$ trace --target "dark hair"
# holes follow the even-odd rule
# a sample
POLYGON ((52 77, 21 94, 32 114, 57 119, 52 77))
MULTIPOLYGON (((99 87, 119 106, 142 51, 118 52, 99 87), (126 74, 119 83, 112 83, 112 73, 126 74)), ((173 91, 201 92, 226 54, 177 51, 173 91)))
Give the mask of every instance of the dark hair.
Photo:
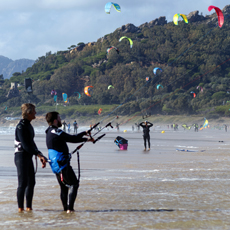
POLYGON ((51 112, 48 112, 46 115, 46 120, 49 125, 52 125, 55 119, 56 120, 58 117, 59 113, 55 111, 51 112))

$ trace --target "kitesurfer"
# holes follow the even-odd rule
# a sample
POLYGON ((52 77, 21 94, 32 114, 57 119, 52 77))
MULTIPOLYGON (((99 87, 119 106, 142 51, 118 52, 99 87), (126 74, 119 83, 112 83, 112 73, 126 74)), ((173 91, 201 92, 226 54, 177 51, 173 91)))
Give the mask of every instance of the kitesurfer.
POLYGON ((17 168, 18 182, 17 194, 18 210, 20 212, 24 211, 24 196, 26 196, 26 211, 32 211, 32 202, 35 183, 35 173, 32 157, 34 155, 39 158, 42 164, 43 169, 46 165, 46 159, 43 155, 38 149, 34 141, 34 130, 30 122, 35 119, 36 110, 34 105, 30 103, 25 103, 27 104, 22 104, 21 108, 22 112, 22 119, 17 125, 15 131, 15 155, 14 160, 17 168))
POLYGON ((74 129, 74 133, 78 134, 77 133, 77 131, 78 125, 76 121, 76 119, 73 124, 74 129))
POLYGON ((62 124, 63 128, 63 131, 66 132, 66 128, 67 124, 65 121, 65 119, 62 124))
POLYGON ((119 123, 116 123, 116 126, 118 132, 119 130, 119 123))
POLYGON ((196 122, 194 126, 195 126, 195 132, 199 132, 198 131, 199 126, 196 122))
POLYGON ((70 133, 70 126, 71 126, 69 121, 68 126, 68 133, 70 133))
POLYGON ((143 128, 143 132, 144 146, 145 147, 144 150, 146 150, 146 141, 148 141, 148 146, 150 151, 150 136, 149 131, 150 133, 150 127, 151 127, 154 125, 146 120, 145 122, 141 122, 139 125, 143 128))
POLYGON ((69 154, 69 150, 66 142, 75 143, 90 141, 93 142, 94 140, 93 138, 87 139, 82 137, 89 134, 85 131, 80 133, 76 135, 71 135, 58 128, 62 126, 61 119, 58 112, 50 112, 46 114, 46 120, 49 125, 48 129, 46 131, 46 143, 48 150, 50 162, 51 169, 56 175, 61 191, 60 197, 63 205, 64 211, 67 211, 67 213, 74 211, 74 203, 76 198, 79 185, 79 181, 76 176, 75 173, 70 164, 71 154, 69 154))

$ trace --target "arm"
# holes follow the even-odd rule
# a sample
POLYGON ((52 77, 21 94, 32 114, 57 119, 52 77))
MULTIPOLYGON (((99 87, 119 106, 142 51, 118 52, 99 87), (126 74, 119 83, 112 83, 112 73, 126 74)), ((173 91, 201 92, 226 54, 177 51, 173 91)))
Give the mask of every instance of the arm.
POLYGON ((148 126, 149 128, 153 126, 153 124, 149 122, 148 123, 149 125, 148 126))
POLYGON ((141 126, 143 129, 144 124, 143 123, 145 122, 142 122, 138 125, 141 126))
POLYGON ((84 135, 88 135, 87 134, 86 132, 82 132, 76 135, 71 135, 64 132, 63 131, 60 135, 60 138, 64 140, 65 142, 76 143, 84 142, 88 141, 88 138, 83 138, 84 135))

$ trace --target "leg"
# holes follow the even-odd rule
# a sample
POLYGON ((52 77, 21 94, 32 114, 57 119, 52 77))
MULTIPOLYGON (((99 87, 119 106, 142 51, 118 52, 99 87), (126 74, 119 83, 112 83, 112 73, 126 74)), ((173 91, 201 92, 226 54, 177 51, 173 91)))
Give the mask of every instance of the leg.
POLYGON ((26 191, 26 204, 27 210, 32 210, 32 201, 34 192, 35 180, 35 174, 34 167, 32 159, 33 158, 29 159, 28 158, 27 171, 27 183, 28 181, 27 185, 25 193, 26 191))
POLYGON ((23 152, 19 152, 15 154, 15 164, 17 168, 18 181, 17 196, 18 207, 20 211, 23 211, 24 209, 24 197, 25 191, 27 184, 27 166, 25 160, 24 162, 25 155, 23 152))
POLYGON ((75 173, 70 165, 69 165, 62 170, 64 182, 71 186, 69 192, 69 200, 68 209, 69 211, 73 211, 74 209, 74 203, 76 199, 79 185, 79 182, 75 174, 75 173))
POLYGON ((150 136, 147 137, 147 138, 149 150, 150 150, 150 136))
POLYGON ((143 136, 144 140, 144 145, 146 151, 146 136, 143 136))
POLYGON ((60 191, 61 189, 60 196, 64 210, 65 211, 67 211, 67 207, 68 195, 68 187, 67 187, 62 183, 61 179, 60 174, 56 174, 57 179, 60 186, 60 191))

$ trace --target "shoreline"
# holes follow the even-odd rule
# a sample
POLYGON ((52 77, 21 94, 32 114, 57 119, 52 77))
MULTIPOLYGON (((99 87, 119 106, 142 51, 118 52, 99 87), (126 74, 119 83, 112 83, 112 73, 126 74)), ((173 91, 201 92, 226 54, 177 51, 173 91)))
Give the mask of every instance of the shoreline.
MULTIPOLYGON (((143 120, 142 116, 117 116, 120 118, 113 120, 113 123, 114 127, 117 122, 121 125, 134 125, 135 123, 139 123, 143 121, 147 120, 154 124, 155 125, 170 125, 174 123, 176 123, 179 125, 185 124, 190 125, 197 123, 200 125, 202 125, 204 121, 204 117, 202 116, 188 116, 176 115, 178 116, 170 115, 153 115, 149 117, 144 119, 143 120)), ((104 121, 101 123, 107 123, 114 119, 116 116, 112 115, 109 117, 98 116, 92 117, 88 117, 84 116, 84 117, 81 116, 74 119, 70 118, 66 118, 61 120, 63 121, 70 122, 71 126, 75 119, 79 125, 84 126, 89 126, 97 123, 101 121, 104 121)), ((230 118, 228 117, 221 117, 217 119, 208 119, 209 123, 211 126, 229 124, 230 126, 230 118)), ((15 127, 21 118, 20 119, 10 120, 6 120, 4 117, 0 118, 0 126, 5 127, 15 127)), ((45 120, 45 116, 36 116, 36 119, 32 121, 32 125, 36 127, 43 126, 47 126, 47 122, 45 120)))

